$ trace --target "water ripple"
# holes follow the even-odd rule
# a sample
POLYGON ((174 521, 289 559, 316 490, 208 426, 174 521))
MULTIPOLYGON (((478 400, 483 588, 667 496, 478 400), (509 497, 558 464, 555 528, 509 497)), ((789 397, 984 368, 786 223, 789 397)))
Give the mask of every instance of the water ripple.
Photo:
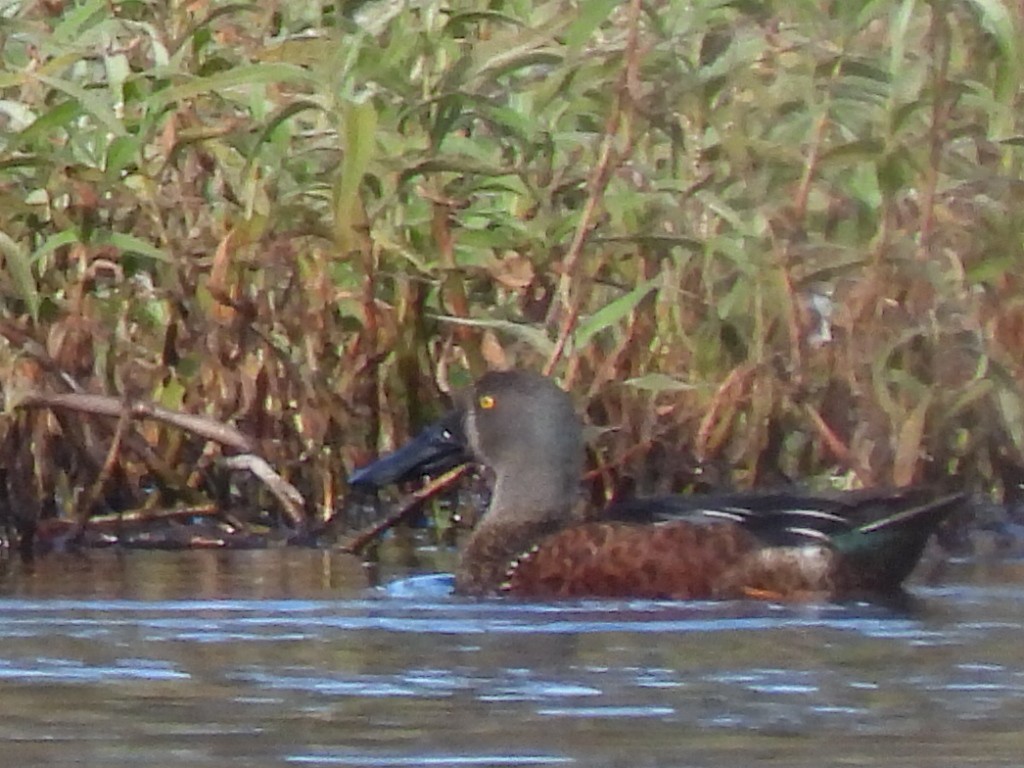
MULTIPOLYGON (((159 599, 40 596, 38 579, 28 582, 32 595, 11 590, 0 601, 0 679, 6 698, 0 733, 9 763, 25 765, 86 763, 118 766, 319 764, 381 766, 426 765, 518 766, 575 764, 610 768, 620 765, 819 765, 824 754, 865 765, 1016 765, 1024 748, 1019 725, 1024 716, 1024 589, 1001 582, 921 588, 908 606, 674 602, 634 600, 537 604, 454 598, 446 576, 402 581, 383 590, 312 590, 288 584, 264 597, 253 596, 253 586, 270 571, 262 559, 251 557, 177 561, 186 580, 201 568, 230 567, 240 586, 197 598, 192 587, 159 599)), ((321 574, 324 561, 312 553, 310 573, 321 574)), ((134 590, 142 583, 118 560, 134 590)), ((266 557, 303 557, 291 552, 266 557)))

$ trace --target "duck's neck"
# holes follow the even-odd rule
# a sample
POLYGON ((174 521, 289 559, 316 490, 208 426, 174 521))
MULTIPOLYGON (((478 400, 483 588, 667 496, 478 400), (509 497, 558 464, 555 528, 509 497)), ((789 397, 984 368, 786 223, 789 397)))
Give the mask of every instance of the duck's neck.
POLYGON ((530 473, 498 473, 490 506, 470 536, 462 552, 456 575, 455 590, 462 594, 491 594, 499 591, 516 559, 528 552, 546 536, 565 527, 571 521, 578 488, 578 474, 564 472, 565 468, 537 463, 530 473))
POLYGON ((554 463, 538 461, 526 471, 506 471, 497 473, 489 508, 482 522, 521 522, 552 517, 569 518, 579 493, 580 473, 575 466, 560 466, 554 463))

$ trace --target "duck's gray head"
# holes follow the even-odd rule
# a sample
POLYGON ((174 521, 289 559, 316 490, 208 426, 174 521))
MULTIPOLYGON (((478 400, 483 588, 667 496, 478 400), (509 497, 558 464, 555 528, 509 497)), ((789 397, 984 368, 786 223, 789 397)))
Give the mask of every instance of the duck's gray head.
POLYGON ((583 448, 582 428, 569 396, 550 379, 537 373, 515 370, 487 373, 472 387, 457 398, 456 408, 397 451, 355 472, 350 478, 350 485, 374 488, 428 474, 436 474, 474 459, 492 468, 498 477, 492 507, 541 512, 560 512, 575 499, 582 470, 583 448))
POLYGON ((488 372, 464 397, 462 404, 466 439, 475 457, 498 472, 520 465, 534 465, 553 462, 574 471, 578 478, 581 468, 583 448, 582 429, 569 396, 550 379, 537 373, 522 371, 488 372))

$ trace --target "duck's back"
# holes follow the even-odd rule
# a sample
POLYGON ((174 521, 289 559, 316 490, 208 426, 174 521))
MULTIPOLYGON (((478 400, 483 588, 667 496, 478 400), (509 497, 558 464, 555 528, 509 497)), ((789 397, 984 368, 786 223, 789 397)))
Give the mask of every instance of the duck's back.
POLYGON ((840 599, 896 591, 917 562, 929 534, 962 499, 957 494, 939 498, 910 494, 854 493, 833 497, 778 493, 698 497, 667 497, 611 507, 602 520, 573 526, 541 538, 535 547, 512 562, 502 589, 509 594, 533 597, 631 597, 680 599, 840 599))

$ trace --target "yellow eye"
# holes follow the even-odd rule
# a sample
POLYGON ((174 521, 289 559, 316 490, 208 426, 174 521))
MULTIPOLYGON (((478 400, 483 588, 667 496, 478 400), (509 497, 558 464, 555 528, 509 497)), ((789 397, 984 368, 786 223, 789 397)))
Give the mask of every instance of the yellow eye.
POLYGON ((490 395, 483 395, 479 397, 478 402, 481 409, 487 410, 491 409, 496 405, 496 401, 494 397, 490 395))

